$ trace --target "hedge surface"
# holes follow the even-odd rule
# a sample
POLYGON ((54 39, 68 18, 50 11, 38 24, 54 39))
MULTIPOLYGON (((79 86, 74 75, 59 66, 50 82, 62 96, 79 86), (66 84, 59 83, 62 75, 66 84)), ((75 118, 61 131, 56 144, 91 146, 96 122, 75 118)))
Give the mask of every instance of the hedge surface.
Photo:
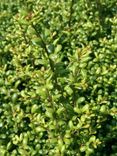
POLYGON ((27 0, 7 1, 1 0, 0 13, 0 156, 76 156, 117 156, 117 4, 116 0, 91 0, 41 0, 27 0))

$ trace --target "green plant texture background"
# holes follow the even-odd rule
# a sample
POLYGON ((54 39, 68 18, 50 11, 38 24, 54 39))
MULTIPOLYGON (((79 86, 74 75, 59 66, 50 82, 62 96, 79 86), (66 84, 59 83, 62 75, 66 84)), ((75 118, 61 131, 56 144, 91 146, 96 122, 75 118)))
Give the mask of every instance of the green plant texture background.
POLYGON ((115 0, 28 0, 1 0, 0 9, 0 156, 117 156, 117 1, 115 0))

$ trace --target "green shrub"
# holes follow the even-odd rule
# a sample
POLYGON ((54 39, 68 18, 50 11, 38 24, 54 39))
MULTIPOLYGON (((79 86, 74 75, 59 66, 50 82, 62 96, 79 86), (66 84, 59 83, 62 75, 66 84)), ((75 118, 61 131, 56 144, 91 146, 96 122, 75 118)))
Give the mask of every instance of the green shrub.
POLYGON ((48 155, 63 156, 108 156, 117 156, 117 68, 117 5, 116 0, 107 1, 105 0, 100 1, 70 0, 61 0, 57 1, 47 0, 29 0, 6 3, 2 0, 0 15, 0 156, 44 156, 48 155))

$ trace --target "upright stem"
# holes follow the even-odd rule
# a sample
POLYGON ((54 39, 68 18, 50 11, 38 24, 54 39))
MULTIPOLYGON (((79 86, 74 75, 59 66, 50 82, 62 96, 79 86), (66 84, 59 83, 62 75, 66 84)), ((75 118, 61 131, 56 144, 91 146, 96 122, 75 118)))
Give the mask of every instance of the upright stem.
POLYGON ((19 24, 20 27, 22 31, 24 39, 26 44, 30 44, 29 43, 26 37, 26 33, 23 29, 21 24, 19 24))
POLYGON ((71 28, 71 21, 72 17, 73 9, 74 0, 71 1, 70 10, 69 23, 68 22, 69 28, 71 28))
POLYGON ((96 3, 99 15, 99 21, 102 27, 104 23, 104 18, 105 18, 102 12, 103 10, 102 11, 102 6, 100 0, 96 0, 96 3))
POLYGON ((73 8, 74 0, 71 0, 70 7, 70 11, 68 24, 69 30, 69 47, 71 50, 71 28, 72 20, 73 8))
POLYGON ((49 60, 50 67, 53 73, 53 77, 55 84, 54 82, 54 86, 58 88, 59 90, 60 88, 59 84, 58 86, 57 78, 55 72, 53 61, 50 59, 48 50, 46 46, 46 44, 41 35, 40 34, 40 33, 37 29, 35 25, 32 24, 32 26, 36 33, 37 37, 39 37, 40 38, 43 45, 43 47, 47 56, 49 60))
POLYGON ((40 38, 43 45, 45 51, 48 57, 50 66, 52 71, 54 72, 54 66, 52 60, 50 59, 48 50, 46 46, 46 44, 42 37, 35 26, 35 25, 32 24, 32 26, 35 31, 37 36, 40 38))

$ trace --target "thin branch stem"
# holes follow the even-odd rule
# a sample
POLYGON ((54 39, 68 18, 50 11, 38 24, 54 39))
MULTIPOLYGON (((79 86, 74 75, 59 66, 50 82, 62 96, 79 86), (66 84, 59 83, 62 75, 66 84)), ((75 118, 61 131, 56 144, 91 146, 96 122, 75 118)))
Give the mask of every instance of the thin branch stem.
POLYGON ((19 22, 19 25, 22 30, 23 36, 26 44, 30 44, 29 43, 26 37, 25 31, 24 31, 22 26, 19 22))
POLYGON ((60 89, 60 86, 58 85, 57 78, 55 73, 54 64, 52 60, 50 59, 48 49, 47 50, 46 44, 41 35, 40 34, 40 33, 37 29, 35 25, 32 24, 32 26, 36 33, 37 37, 39 37, 40 38, 43 45, 43 47, 47 56, 49 60, 50 67, 53 73, 54 85, 56 88, 60 89))
POLYGON ((71 50, 71 30, 72 18, 73 10, 74 0, 71 0, 70 7, 70 11, 68 24, 69 30, 69 47, 71 50))
POLYGON ((70 30, 71 28, 71 23, 73 11, 73 8, 74 0, 71 1, 70 10, 69 23, 68 23, 70 30))
POLYGON ((52 71, 54 72, 54 68, 52 60, 50 59, 48 50, 46 46, 46 44, 42 37, 35 26, 35 25, 32 24, 32 26, 35 31, 37 36, 40 38, 43 45, 43 47, 48 57, 50 66, 52 71))

